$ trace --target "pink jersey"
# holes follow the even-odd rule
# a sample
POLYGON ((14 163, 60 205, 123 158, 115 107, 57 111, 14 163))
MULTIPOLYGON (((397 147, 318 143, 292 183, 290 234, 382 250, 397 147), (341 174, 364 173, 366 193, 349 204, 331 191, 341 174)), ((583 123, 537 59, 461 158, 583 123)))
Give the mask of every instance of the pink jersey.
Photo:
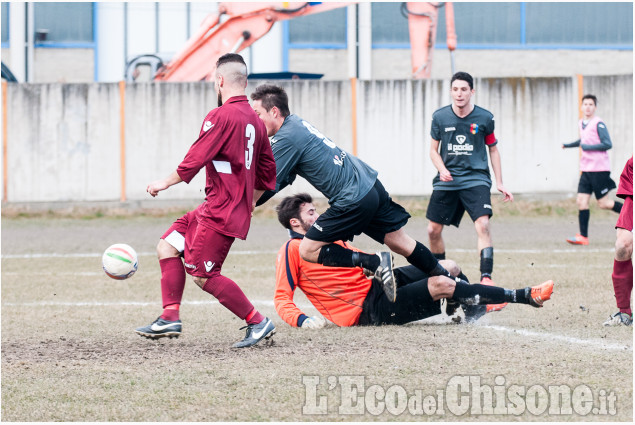
MULTIPOLYGON (((610 162, 607 150, 582 150, 580 161, 580 171, 587 172, 591 172, 610 171, 610 162)), ((602 144, 597 129, 598 123, 602 122, 601 118, 594 116, 588 122, 586 126, 583 126, 583 120, 580 120, 579 124, 580 138, 580 143, 589 145, 602 144)))
POLYGON ((254 190, 274 190, 276 180, 276 168, 265 126, 249 104, 246 96, 235 96, 226 101, 222 106, 212 110, 205 118, 199 137, 190 148, 184 159, 178 167, 177 172, 183 181, 189 183, 202 167, 206 167, 206 199, 199 209, 199 223, 224 235, 242 239, 246 238, 250 225, 254 190))

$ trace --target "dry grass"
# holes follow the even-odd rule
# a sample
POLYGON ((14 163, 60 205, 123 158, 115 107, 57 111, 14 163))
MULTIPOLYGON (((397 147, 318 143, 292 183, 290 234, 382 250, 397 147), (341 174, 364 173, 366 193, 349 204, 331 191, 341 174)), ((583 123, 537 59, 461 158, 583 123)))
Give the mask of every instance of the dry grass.
MULTIPOLYGON (((151 341, 138 337, 131 329, 151 322, 161 311, 158 263, 152 253, 158 237, 180 212, 176 210, 153 216, 71 218, 67 215, 2 218, 2 419, 6 421, 376 421, 445 420, 488 421, 631 421, 633 417, 632 328, 603 328, 600 323, 615 309, 610 278, 615 215, 605 212, 591 213, 591 247, 572 248, 562 242, 576 230, 577 216, 560 214, 553 203, 548 218, 539 216, 550 203, 528 203, 522 216, 504 212, 498 205, 492 229, 495 243, 495 280, 509 287, 521 287, 551 278, 557 282, 555 298, 540 310, 517 304, 487 316, 476 325, 426 324, 372 328, 328 328, 318 332, 293 329, 279 320, 271 304, 275 255, 287 235, 270 214, 256 215, 248 241, 236 241, 223 272, 238 282, 259 310, 275 320, 278 328, 274 346, 235 351, 229 346, 242 337, 241 322, 188 280, 181 311, 185 333, 176 340, 151 341), (506 385, 587 385, 595 391, 612 390, 617 396, 617 416, 539 415, 460 415, 411 416, 407 411, 401 415, 339 415, 340 387, 328 391, 328 376, 364 375, 365 386, 401 384, 409 393, 435 394, 455 375, 479 375, 483 383, 493 385, 496 376, 504 376, 506 385), (98 253, 115 241, 129 243, 141 253, 139 273, 125 282, 112 281, 101 273, 99 256, 23 258, 28 254, 98 253), (320 376, 319 394, 328 396, 327 415, 302 415, 305 400, 303 375, 320 376)), ((457 260, 469 276, 477 276, 478 260, 474 230, 466 218, 461 229, 446 229, 448 256, 457 260)), ((417 213, 407 230, 425 243, 425 220, 417 213)), ((364 249, 377 249, 377 245, 363 236, 354 242, 364 249)), ((296 301, 308 314, 315 312, 300 295, 296 301)))

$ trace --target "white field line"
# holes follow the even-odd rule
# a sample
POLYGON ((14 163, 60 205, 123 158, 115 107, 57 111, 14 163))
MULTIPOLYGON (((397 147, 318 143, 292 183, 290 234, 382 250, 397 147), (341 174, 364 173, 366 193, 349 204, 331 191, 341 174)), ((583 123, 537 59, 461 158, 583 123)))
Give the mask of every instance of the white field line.
MULTIPOLYGON (((545 253, 561 254, 572 253, 603 253, 614 252, 614 248, 596 249, 577 249, 571 248, 569 249, 553 249, 549 250, 531 249, 495 249, 496 253, 536 254, 545 253)), ((3 259, 25 259, 48 258, 84 258, 101 257, 103 253, 34 253, 32 254, 8 254, 0 256, 3 259)), ((277 254, 277 250, 247 250, 243 251, 230 251, 230 255, 252 255, 277 254)), ((452 249, 451 252, 465 253, 476 252, 476 249, 452 249)), ((137 255, 143 257, 150 256, 156 256, 156 252, 141 252, 137 255)))
MULTIPOLYGON (((495 247, 494 250, 495 253, 525 253, 529 254, 533 253, 537 254, 544 253, 553 253, 557 254, 564 253, 599 253, 614 252, 614 248, 601 248, 586 249, 582 248, 552 249, 547 250, 541 249, 500 249, 495 247)), ((454 252, 465 253, 476 252, 476 249, 450 249, 449 252, 454 252)))
MULTIPOLYGON (((481 325, 477 323, 476 325, 486 329, 490 329, 495 331, 509 333, 537 338, 544 340, 558 341, 586 347, 621 351, 624 350, 632 350, 632 346, 621 344, 607 342, 595 339, 584 339, 545 332, 537 332, 524 329, 515 329, 497 325, 481 325)), ((158 307, 160 301, 152 302, 120 301, 104 302, 88 302, 38 301, 36 302, 24 302, 20 303, 10 302, 3 302, 2 307, 34 307, 51 306, 86 307, 141 306, 141 307, 150 306, 158 307)), ((443 324, 448 323, 447 316, 438 315, 418 322, 424 324, 443 324)), ((187 301, 183 300, 182 305, 219 305, 219 302, 215 300, 199 300, 187 301)), ((253 305, 266 307, 274 307, 273 300, 251 300, 253 305)), ((307 303, 298 303, 297 306, 302 309, 315 308, 307 303)))
POLYGON ((561 335, 542 332, 537 332, 524 329, 516 329, 495 325, 480 325, 477 323, 476 325, 481 327, 498 331, 543 339, 547 339, 564 342, 570 344, 584 345, 598 348, 614 350, 632 350, 632 346, 610 343, 596 339, 583 339, 561 335))
MULTIPOLYGON (((3 259, 25 259, 48 258, 93 258, 102 257, 103 253, 35 253, 33 254, 9 254, 0 256, 3 259)), ((248 255, 271 254, 277 254, 278 251, 266 251, 230 251, 232 255, 248 255)), ((140 257, 157 256, 156 252, 140 252, 136 254, 140 257)))

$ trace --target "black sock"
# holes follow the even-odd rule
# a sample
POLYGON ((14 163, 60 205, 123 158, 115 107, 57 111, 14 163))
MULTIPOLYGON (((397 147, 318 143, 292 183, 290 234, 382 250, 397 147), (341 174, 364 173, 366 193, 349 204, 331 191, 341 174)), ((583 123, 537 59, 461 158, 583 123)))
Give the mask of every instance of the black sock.
MULTIPOLYGON (((408 262, 418 268, 422 271, 430 275, 434 275, 433 273, 438 266, 445 270, 442 266, 439 265, 438 261, 428 248, 421 243, 417 241, 415 248, 411 254, 406 258, 408 262)), ((445 274, 449 275, 446 270, 445 274)), ((435 275, 441 274, 440 272, 435 275)))
POLYGON ((624 204, 618 201, 615 201, 613 206, 612 209, 615 212, 619 214, 621 211, 623 205, 624 204))
POLYGON ((505 289, 505 301, 512 303, 518 303, 529 304, 529 300, 531 288, 526 288, 522 289, 514 289, 516 290, 505 289))
POLYGON ((586 210, 579 210, 579 221, 580 235, 585 236, 583 237, 588 237, 588 225, 590 216, 590 212, 587 208, 586 210))
POLYGON ((438 260, 445 260, 446 258, 446 253, 444 252, 440 253, 433 253, 434 257, 438 260))
POLYGON ((479 284, 471 284, 462 280, 456 282, 455 292, 451 298, 467 305, 499 304, 505 302, 529 304, 529 300, 531 288, 518 289, 514 290, 479 284))
POLYGON ((469 284, 468 282, 460 280, 456 282, 456 286, 452 298, 464 304, 469 305, 496 304, 504 303, 506 301, 505 290, 504 288, 478 284, 469 284))
POLYGON ((480 257, 480 264, 481 280, 485 277, 491 278, 491 275, 493 271, 493 247, 487 247, 481 250, 480 257))
POLYGON ((376 255, 353 251, 336 244, 330 244, 322 247, 318 257, 318 263, 331 267, 362 267, 374 272, 380 264, 380 258, 376 255))

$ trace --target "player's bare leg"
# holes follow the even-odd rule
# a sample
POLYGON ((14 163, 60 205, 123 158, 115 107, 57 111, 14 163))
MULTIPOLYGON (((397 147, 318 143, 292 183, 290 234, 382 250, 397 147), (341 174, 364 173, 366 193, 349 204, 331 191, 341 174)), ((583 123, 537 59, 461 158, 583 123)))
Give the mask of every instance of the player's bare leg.
POLYGON ((445 259, 445 246, 442 234, 445 225, 435 222, 429 221, 427 229, 429 241, 429 248, 435 257, 440 260, 445 259))
POLYGON ((603 209, 612 210, 617 213, 619 214, 623 205, 620 201, 615 201, 609 197, 609 195, 608 194, 597 200, 598 206, 603 209))

